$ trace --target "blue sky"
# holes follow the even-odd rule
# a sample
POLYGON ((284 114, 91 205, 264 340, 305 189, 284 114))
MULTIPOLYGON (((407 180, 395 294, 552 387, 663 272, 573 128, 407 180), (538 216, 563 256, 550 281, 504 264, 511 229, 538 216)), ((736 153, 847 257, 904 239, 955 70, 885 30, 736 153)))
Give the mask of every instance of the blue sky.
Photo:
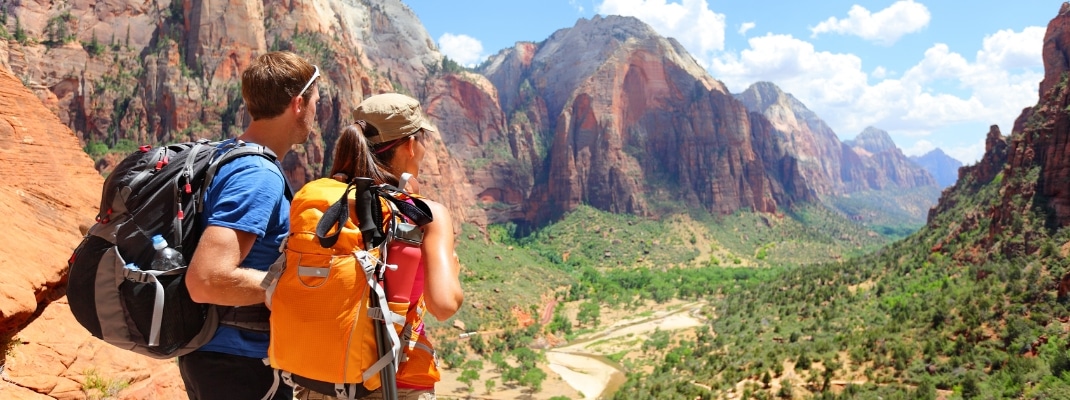
POLYGON ((868 125, 884 129, 907 155, 920 155, 936 147, 970 165, 983 155, 985 134, 994 123, 1008 136, 1021 109, 1037 103, 1039 82, 1043 77, 1041 51, 1047 23, 1056 16, 1063 1, 953 1, 945 0, 827 1, 591 0, 455 0, 403 0, 416 14, 444 54, 466 65, 474 65, 518 41, 542 41, 559 29, 572 27, 580 18, 614 14, 638 17, 664 36, 676 38, 714 78, 723 81, 734 94, 759 81, 771 81, 795 96, 826 121, 843 140, 852 139, 868 125))

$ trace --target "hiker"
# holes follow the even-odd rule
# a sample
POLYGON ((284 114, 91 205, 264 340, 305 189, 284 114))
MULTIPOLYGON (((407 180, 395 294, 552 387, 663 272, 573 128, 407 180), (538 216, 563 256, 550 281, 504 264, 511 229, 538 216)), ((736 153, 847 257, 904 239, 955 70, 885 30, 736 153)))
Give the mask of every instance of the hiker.
MULTIPOLYGON (((379 94, 365 100, 353 111, 353 117, 359 122, 344 129, 336 143, 334 161, 330 175, 336 179, 346 181, 354 177, 368 177, 379 183, 399 184, 399 177, 406 172, 414 178, 419 177, 419 165, 425 154, 428 131, 434 130, 423 116, 418 101, 400 94, 379 94)), ((423 240, 420 250, 422 258, 418 266, 399 266, 419 268, 408 299, 415 305, 422 294, 428 312, 441 322, 457 313, 464 299, 459 280, 460 265, 454 249, 454 235, 452 219, 448 211, 442 204, 423 198, 432 213, 433 221, 423 227, 423 240)), ((398 399, 427 400, 435 399, 434 384, 440 378, 431 354, 422 354, 418 351, 407 351, 408 361, 402 362, 396 375, 398 399)), ((302 400, 331 399, 335 397, 301 389, 297 397, 302 400)), ((367 398, 382 398, 382 391, 377 391, 367 398)), ((420 340, 430 346, 424 334, 420 340)))
MULTIPOLYGON (((273 389, 275 375, 273 369, 264 363, 269 342, 267 324, 269 313, 264 305, 265 292, 260 285, 267 269, 280 255, 279 247, 289 229, 289 188, 280 164, 261 157, 241 157, 221 167, 206 193, 202 216, 205 229, 189 265, 186 284, 195 302, 240 307, 228 309, 248 315, 249 322, 261 324, 265 329, 254 331, 221 324, 212 340, 196 351, 180 357, 178 363, 188 396, 193 400, 234 399, 260 399, 273 389)), ((272 52, 257 57, 242 75, 242 96, 252 120, 247 129, 234 140, 263 145, 282 158, 293 145, 305 143, 315 125, 316 103, 320 96, 316 83, 320 74, 319 68, 290 52, 272 52)), ((283 385, 275 391, 274 399, 292 399, 293 388, 283 385)))

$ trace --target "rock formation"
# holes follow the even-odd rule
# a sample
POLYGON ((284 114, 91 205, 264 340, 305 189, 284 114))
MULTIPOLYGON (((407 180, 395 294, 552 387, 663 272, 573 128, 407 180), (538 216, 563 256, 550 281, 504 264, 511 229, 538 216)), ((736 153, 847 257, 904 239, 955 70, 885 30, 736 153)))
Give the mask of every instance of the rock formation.
POLYGON ((927 186, 936 187, 936 183, 932 176, 924 169, 908 159, 894 143, 887 132, 873 127, 868 127, 853 140, 845 142, 845 147, 858 156, 858 162, 844 163, 845 176, 852 176, 851 180, 846 180, 848 185, 859 186, 870 189, 905 188, 911 188, 927 186), (859 181, 856 177, 860 175, 863 180, 859 181))
POLYGON ((958 178, 958 170, 963 164, 959 161, 949 156, 940 149, 936 148, 921 156, 912 156, 908 158, 915 163, 921 166, 933 176, 937 183, 942 188, 947 187, 954 184, 958 178))
MULTIPOLYGON (((1044 40, 1043 55, 1046 76, 1039 86, 1039 99, 1037 105, 1025 109, 1016 120, 1010 138, 1003 137, 997 127, 993 126, 987 135, 985 156, 975 165, 961 168, 959 180, 955 186, 946 190, 938 205, 929 214, 930 223, 939 214, 954 207, 956 197, 969 196, 982 186, 992 184, 998 185, 999 202, 984 212, 988 232, 977 245, 986 254, 1022 255, 1036 251, 1036 243, 1031 237, 1039 233, 1021 231, 1024 219, 1043 218, 1043 225, 1052 231, 1070 224, 1070 188, 1065 184, 1070 178, 1070 113, 1066 112, 1070 104, 1070 91, 1067 87, 1070 70, 1068 59, 1070 44, 1070 3, 1062 3, 1058 16, 1050 21, 1044 40), (1010 232, 1014 237, 1004 238, 1004 232, 1010 232)), ((974 226, 964 226, 960 230, 971 230, 974 226)))
POLYGON ((672 197, 717 213, 727 213, 743 208, 772 212, 797 200, 795 193, 788 192, 774 171, 780 167, 779 159, 765 160, 766 155, 777 157, 780 150, 765 152, 777 146, 765 132, 756 128, 745 107, 728 93, 723 84, 710 77, 675 41, 657 36, 650 27, 633 18, 610 16, 578 21, 574 27, 560 30, 540 44, 521 43, 492 57, 481 71, 497 87, 504 115, 517 118, 509 125, 524 126, 535 121, 533 139, 521 138, 514 140, 528 148, 540 149, 540 143, 548 143, 543 161, 534 163, 536 185, 526 205, 527 222, 549 222, 583 202, 611 212, 652 214, 648 196, 672 197))
POLYGON ((735 95, 751 112, 759 113, 770 121, 773 131, 769 133, 780 141, 786 156, 795 159, 800 175, 807 185, 820 195, 838 195, 845 192, 841 171, 842 165, 842 144, 836 135, 826 123, 793 96, 780 90, 776 85, 770 82, 759 82, 752 85, 745 91, 735 95))
MULTIPOLYGON (((223 138, 238 135, 248 121, 240 95, 240 73, 256 55, 271 50, 294 50, 323 69, 318 119, 319 130, 306 145, 297 147, 282 162, 294 187, 324 174, 332 161, 333 143, 342 127, 351 122, 350 110, 369 94, 402 90, 422 98, 428 92, 430 68, 440 63, 442 57, 412 11, 398 0, 370 3, 319 0, 302 2, 231 0, 221 2, 189 1, 166 1, 155 3, 121 0, 105 3, 85 2, 21 3, 0 8, 8 32, 18 25, 24 39, 0 42, 0 64, 20 78, 76 135, 97 160, 97 169, 106 173, 120 157, 138 145, 203 138, 223 138)), ((453 172, 459 165, 441 144, 436 144, 421 186, 427 195, 440 199, 465 221, 475 200, 463 174, 453 172)), ((477 222, 483 219, 477 211, 470 219, 477 222)))
POLYGON ((0 189, 0 210, 4 211, 7 226, 0 231, 0 337, 3 349, 0 353, 0 397, 8 399, 85 398, 82 386, 90 375, 131 384, 123 393, 129 398, 176 398, 183 392, 174 362, 154 360, 114 348, 94 338, 74 320, 65 300, 66 260, 81 240, 82 232, 91 225, 99 203, 103 178, 93 167, 93 161, 87 156, 75 135, 14 76, 5 70, 0 71, 0 171, 5 183, 0 189))

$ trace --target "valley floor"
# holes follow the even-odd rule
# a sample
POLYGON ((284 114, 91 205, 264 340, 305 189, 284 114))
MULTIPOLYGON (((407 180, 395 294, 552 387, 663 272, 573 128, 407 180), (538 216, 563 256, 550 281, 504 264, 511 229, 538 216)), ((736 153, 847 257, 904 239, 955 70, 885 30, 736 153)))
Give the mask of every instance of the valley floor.
POLYGON ((613 354, 639 352, 650 335, 657 331, 672 331, 697 327, 704 323, 698 312, 703 304, 674 302, 656 306, 656 309, 642 313, 630 312, 616 312, 603 316, 603 326, 595 333, 580 336, 571 343, 545 351, 549 366, 545 366, 548 376, 539 393, 530 394, 524 388, 501 384, 501 377, 488 362, 481 374, 479 382, 473 384, 474 389, 470 395, 467 387, 457 379, 461 373, 460 369, 444 370, 438 388, 438 397, 445 399, 513 399, 517 398, 548 399, 557 396, 564 396, 570 399, 588 399, 611 398, 614 391, 624 383, 625 377, 621 367, 606 356, 613 354), (494 379, 498 385, 488 394, 485 384, 487 379, 494 379))

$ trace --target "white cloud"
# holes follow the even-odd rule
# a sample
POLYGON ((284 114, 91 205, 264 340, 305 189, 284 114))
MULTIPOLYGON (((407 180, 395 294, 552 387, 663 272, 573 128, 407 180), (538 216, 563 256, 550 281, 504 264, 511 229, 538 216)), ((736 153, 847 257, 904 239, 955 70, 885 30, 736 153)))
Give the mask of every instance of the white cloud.
POLYGON ((741 24, 737 32, 741 35, 745 35, 749 30, 753 29, 756 25, 756 23, 752 22, 746 22, 741 24))
POLYGON ((985 149, 985 139, 982 134, 982 138, 978 141, 968 145, 949 148, 950 149, 941 149, 948 155, 960 161, 965 165, 973 165, 983 157, 985 149))
POLYGON ((874 78, 881 79, 882 79, 886 78, 889 74, 889 72, 882 66, 877 66, 871 74, 874 78))
MULTIPOLYGON (((984 150, 984 135, 989 125, 998 124, 1007 134, 1022 108, 1036 103, 1038 84, 1043 77, 1042 50, 1045 27, 1030 27, 1020 31, 1006 30, 996 31, 982 40, 981 48, 971 59, 941 43, 933 44, 921 54, 903 56, 920 58, 912 67, 896 72, 879 66, 864 72, 862 59, 855 54, 819 51, 809 42, 787 35, 771 33, 747 39, 748 48, 738 52, 724 52, 725 15, 711 11, 707 0, 604 0, 595 10, 602 15, 615 14, 638 17, 663 35, 676 38, 717 79, 725 83, 731 92, 738 93, 757 81, 770 81, 797 98, 828 123, 841 138, 853 137, 870 125, 886 130, 897 140, 913 144, 911 150, 919 152, 931 146, 947 146, 946 153, 968 164, 979 160, 984 150)), ((846 19, 830 18, 812 29, 813 35, 831 33, 855 35, 888 46, 907 34, 917 32, 929 25, 931 15, 925 6, 912 0, 899 0, 887 8, 873 13, 860 6, 852 7, 846 19)), ((740 24, 738 31, 743 36, 754 27, 753 21, 740 24)))
POLYGON ((484 59, 482 42, 472 37, 462 34, 456 35, 449 33, 444 33, 438 40, 441 52, 458 63, 465 66, 471 67, 476 65, 484 59))
POLYGON ((824 104, 835 104, 849 102, 858 97, 865 88, 867 75, 861 71, 861 59, 851 54, 837 54, 815 51, 813 45, 788 35, 767 35, 748 39, 750 48, 742 51, 739 55, 723 54, 712 60, 711 71, 712 75, 723 82, 734 92, 744 91, 748 85, 757 81, 770 81, 799 97, 824 104))
POLYGON ((852 6, 848 13, 848 18, 842 20, 832 16, 811 29, 812 37, 825 33, 834 33, 858 36, 866 40, 888 46, 893 44, 901 37, 906 34, 916 32, 927 26, 930 20, 931 16, 927 8, 922 3, 916 3, 912 0, 900 0, 883 10, 873 13, 861 6, 857 5, 852 6))
POLYGON ((703 64, 716 52, 724 49, 725 15, 711 11, 706 0, 682 0, 678 3, 667 2, 666 0, 606 0, 596 7, 598 13, 604 15, 616 15, 636 17, 649 25, 661 35, 676 39, 703 64))
POLYGON ((917 141, 909 147, 902 148, 903 153, 909 156, 922 156, 936 148, 936 146, 932 143, 927 140, 922 139, 917 141))
MULTIPOLYGON (((1028 28, 1020 32, 1000 31, 984 39, 983 49, 972 61, 953 51, 946 45, 938 43, 926 50, 921 60, 897 78, 878 67, 869 75, 863 71, 861 59, 853 54, 816 51, 812 44, 788 35, 768 35, 748 39, 749 48, 738 53, 721 53, 713 59, 710 68, 711 75, 725 83, 732 92, 738 93, 756 81, 770 81, 792 94, 823 119, 842 137, 852 137, 869 125, 889 131, 895 137, 923 138, 938 134, 942 143, 957 143, 966 135, 984 136, 985 130, 976 131, 977 127, 998 124, 1007 132, 1022 108, 1036 103, 1038 82, 1043 78, 1040 55, 1043 42, 1036 29, 1028 28), (940 88, 953 88, 954 94, 940 88), (942 140, 957 136, 959 140, 942 140)), ((975 161, 983 151, 983 145, 948 149, 948 153, 965 162, 975 161)))
POLYGON ((1003 69, 1042 67, 1042 47, 1037 43, 1043 43, 1045 28, 1035 26, 1026 28, 1021 32, 1015 32, 1011 30, 1002 30, 984 38, 982 50, 978 51, 977 58, 979 63, 993 64, 1003 69))
POLYGON ((585 10, 585 7, 576 0, 569 0, 569 5, 575 9, 576 9, 579 14, 583 14, 585 10))

